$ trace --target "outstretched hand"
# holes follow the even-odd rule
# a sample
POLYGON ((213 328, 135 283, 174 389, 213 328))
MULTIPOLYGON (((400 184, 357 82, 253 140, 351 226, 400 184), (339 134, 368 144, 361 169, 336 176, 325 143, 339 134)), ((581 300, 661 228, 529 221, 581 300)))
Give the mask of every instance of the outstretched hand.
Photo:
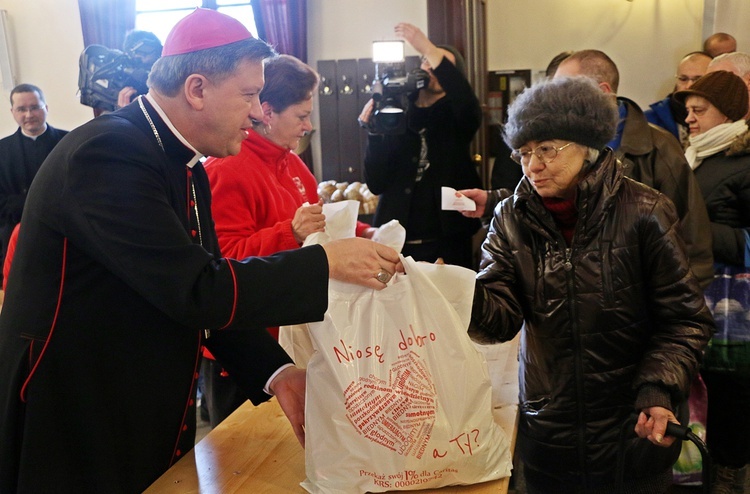
POLYGON ((329 276, 333 279, 360 285, 375 289, 383 289, 395 272, 404 272, 398 253, 390 247, 364 238, 348 238, 329 242, 322 245, 327 254, 329 266, 329 276), (385 270, 388 275, 380 280, 376 278, 381 270, 385 270))
POLYGON ((280 372, 270 384, 270 390, 276 397, 278 402, 291 424, 295 435, 303 447, 305 446, 305 399, 306 371, 296 367, 288 367, 280 372))
POLYGON ((472 211, 465 210, 460 213, 466 217, 473 218, 482 218, 484 214, 488 197, 487 191, 480 189, 465 189, 457 191, 457 195, 460 194, 474 201, 476 205, 476 209, 472 211))
POLYGON ((443 50, 438 47, 428 39, 426 35, 419 28, 412 24, 403 22, 397 24, 394 29, 395 33, 397 37, 403 39, 407 42, 418 52, 425 57, 432 68, 437 67, 440 63, 444 55, 443 50))

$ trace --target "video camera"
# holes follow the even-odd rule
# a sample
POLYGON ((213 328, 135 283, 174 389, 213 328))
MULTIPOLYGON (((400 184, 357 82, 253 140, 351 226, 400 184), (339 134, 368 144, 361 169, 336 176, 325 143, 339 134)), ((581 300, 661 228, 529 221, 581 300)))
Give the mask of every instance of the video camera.
POLYGON ((367 125, 369 132, 376 134, 397 135, 406 132, 410 97, 429 83, 429 74, 425 71, 418 68, 406 74, 404 58, 404 45, 402 41, 373 42, 373 60, 376 65, 375 79, 372 86, 373 98, 373 109, 367 125))
POLYGON ((109 111, 117 110, 118 93, 124 88, 129 86, 135 88, 138 94, 144 94, 148 92, 147 81, 151 66, 143 63, 135 54, 135 49, 127 52, 108 48, 102 45, 90 45, 84 49, 79 58, 79 78, 80 102, 84 105, 109 111))

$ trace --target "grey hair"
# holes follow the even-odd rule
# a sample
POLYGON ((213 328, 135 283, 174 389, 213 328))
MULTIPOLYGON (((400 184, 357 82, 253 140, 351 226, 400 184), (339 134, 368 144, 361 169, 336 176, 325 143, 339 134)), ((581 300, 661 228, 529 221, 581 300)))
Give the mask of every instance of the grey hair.
POLYGON ((708 66, 709 68, 714 67, 724 60, 734 66, 741 77, 745 77, 750 74, 750 54, 739 52, 732 52, 719 55, 711 60, 708 66))
POLYGON ((615 99, 603 92, 593 80, 584 76, 558 77, 541 81, 522 92, 510 106, 508 112, 508 120, 504 129, 504 138, 510 149, 517 149, 529 142, 557 139, 568 140, 599 151, 615 136, 619 115, 615 99))
POLYGON ((153 88, 167 96, 174 97, 191 74, 199 74, 219 82, 235 72, 240 63, 246 61, 262 63, 266 59, 273 57, 277 54, 268 44, 254 37, 229 44, 188 53, 161 57, 154 64, 149 75, 147 83, 149 87, 153 88))
POLYGON ((587 153, 584 159, 584 169, 588 169, 588 168, 596 163, 600 155, 600 150, 595 148, 587 147, 586 150, 587 153))

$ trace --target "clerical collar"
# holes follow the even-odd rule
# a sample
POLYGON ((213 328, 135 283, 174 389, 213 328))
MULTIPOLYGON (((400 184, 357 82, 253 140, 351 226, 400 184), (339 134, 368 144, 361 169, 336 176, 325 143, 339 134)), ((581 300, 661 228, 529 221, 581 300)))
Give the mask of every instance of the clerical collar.
POLYGON ((41 133, 35 136, 28 135, 28 134, 23 131, 23 128, 20 129, 23 136, 32 140, 35 141, 40 137, 47 131, 48 127, 45 123, 45 130, 41 133))
POLYGON ((154 108, 173 134, 178 138, 178 140, 195 153, 195 156, 187 163, 187 167, 191 168, 199 161, 203 158, 203 155, 194 148, 174 126, 166 114, 151 95, 152 94, 148 93, 144 96, 154 108))

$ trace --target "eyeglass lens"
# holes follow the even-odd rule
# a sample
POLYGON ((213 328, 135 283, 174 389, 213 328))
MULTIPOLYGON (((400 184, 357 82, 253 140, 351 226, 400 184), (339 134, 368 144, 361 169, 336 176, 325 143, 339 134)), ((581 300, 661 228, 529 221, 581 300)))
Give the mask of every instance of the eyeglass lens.
POLYGON ((44 107, 40 105, 32 105, 34 106, 24 107, 18 107, 13 109, 13 111, 17 113, 21 113, 32 112, 40 110, 44 107))
POLYGON ((526 151, 514 150, 511 154, 511 158, 519 164, 527 165, 530 161, 532 152, 541 162, 548 163, 556 158, 558 151, 567 146, 567 145, 559 149, 551 145, 541 145, 531 151, 526 151))

